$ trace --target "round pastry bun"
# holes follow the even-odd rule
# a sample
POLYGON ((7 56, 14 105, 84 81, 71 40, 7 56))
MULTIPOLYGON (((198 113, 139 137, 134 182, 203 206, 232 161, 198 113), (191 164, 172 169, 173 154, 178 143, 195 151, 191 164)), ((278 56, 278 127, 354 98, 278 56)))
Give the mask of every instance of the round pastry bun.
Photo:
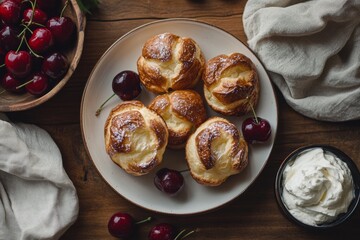
POLYGON ((259 96, 260 86, 258 77, 255 66, 249 58, 239 53, 233 53, 228 55, 222 54, 211 59, 205 64, 205 68, 202 77, 204 84, 204 96, 210 107, 214 110, 224 115, 243 115, 246 113, 251 111, 251 104, 254 108, 257 104, 259 96))
POLYGON ((114 162, 128 173, 137 176, 143 175, 148 173, 155 167, 162 162, 162 158, 168 141, 168 132, 166 124, 162 118, 153 111, 144 106, 142 102, 138 101, 126 101, 121 103, 112 109, 105 123, 104 134, 106 151, 112 160, 114 162))
POLYGON ((209 186, 217 186, 221 184, 230 176, 240 173, 248 164, 248 145, 236 127, 226 119, 219 117, 212 117, 202 124, 199 127, 189 138, 186 144, 186 159, 192 176, 198 183, 209 186))
POLYGON ((188 138, 195 130, 202 123, 207 119, 204 103, 200 95, 196 92, 192 90, 177 90, 170 93, 163 94, 158 96, 150 103, 149 108, 159 114, 163 118, 167 125, 169 133, 168 147, 174 149, 180 149, 185 147, 185 144, 188 138))
POLYGON ((164 33, 152 37, 146 41, 142 49, 142 53, 137 62, 137 67, 141 82, 148 90, 157 93, 165 93, 174 90, 193 88, 201 77, 205 61, 202 51, 196 42, 190 38, 177 36, 171 33, 164 33))

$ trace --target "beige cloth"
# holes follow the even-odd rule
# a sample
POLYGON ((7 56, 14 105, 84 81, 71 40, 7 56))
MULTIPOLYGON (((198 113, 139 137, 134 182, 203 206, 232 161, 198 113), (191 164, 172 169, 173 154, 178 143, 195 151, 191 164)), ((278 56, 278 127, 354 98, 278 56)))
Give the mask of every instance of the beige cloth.
POLYGON ((62 158, 58 148, 48 133, 36 126, 27 124, 14 124, 4 120, 6 117, 0 113, 0 240, 29 240, 58 239, 76 219, 78 214, 78 200, 75 188, 65 172, 62 165, 62 158))
POLYGON ((255 52, 270 72, 271 79, 281 91, 289 105, 302 114, 319 120, 334 121, 340 121, 360 119, 360 0, 318 0, 314 1, 296 0, 249 0, 246 5, 243 18, 244 27, 250 48, 255 52))

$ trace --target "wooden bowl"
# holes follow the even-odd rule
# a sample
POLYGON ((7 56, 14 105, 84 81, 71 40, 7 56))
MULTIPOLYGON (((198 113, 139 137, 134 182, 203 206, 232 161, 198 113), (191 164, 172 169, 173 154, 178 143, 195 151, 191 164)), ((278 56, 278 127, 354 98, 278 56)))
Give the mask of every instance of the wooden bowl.
MULTIPOLYGON (((73 47, 72 47, 61 52, 66 55, 69 61, 69 68, 67 72, 63 78, 48 92, 44 95, 40 96, 34 96, 28 93, 20 94, 15 94, 5 91, 0 96, 0 112, 8 112, 25 110, 30 109, 39 105, 45 102, 54 96, 58 92, 61 90, 71 77, 77 66, 81 56, 83 47, 84 36, 84 32, 86 24, 86 19, 84 15, 81 11, 78 5, 76 0, 70 0, 69 4, 64 13, 64 16, 70 17, 74 22, 76 26, 76 40, 73 47)), ((0 86, 0 93, 4 89, 0 86)), ((65 0, 62 0, 62 4, 65 5, 65 0)))

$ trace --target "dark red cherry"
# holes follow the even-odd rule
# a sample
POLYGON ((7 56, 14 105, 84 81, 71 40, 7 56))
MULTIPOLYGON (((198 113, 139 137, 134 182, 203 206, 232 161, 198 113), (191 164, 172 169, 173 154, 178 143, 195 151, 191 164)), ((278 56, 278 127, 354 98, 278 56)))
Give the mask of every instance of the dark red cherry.
MULTIPOLYGON (((29 23, 30 22, 40 24, 45 26, 48 18, 46 13, 40 9, 35 8, 33 12, 33 9, 31 8, 27 8, 29 9, 25 9, 23 13, 23 17, 22 21, 25 23, 29 23)), ((34 24, 31 25, 35 26, 34 24)))
POLYGON ((11 74, 7 72, 3 77, 1 82, 1 86, 6 90, 10 92, 17 93, 21 93, 25 91, 25 89, 24 88, 20 88, 16 89, 16 87, 20 86, 22 83, 23 82, 18 79, 17 79, 11 75, 11 74))
POLYGON ((38 96, 45 94, 48 89, 49 82, 48 78, 45 74, 41 73, 36 73, 32 75, 25 87, 26 87, 26 89, 30 94, 38 96))
POLYGON ((0 17, 5 23, 9 25, 13 25, 17 24, 20 20, 21 14, 21 5, 18 1, 10 0, 6 0, 0 3, 0 17))
MULTIPOLYGON (((52 11, 56 9, 60 9, 60 6, 61 0, 36 0, 36 2, 36 6, 45 11, 52 11)), ((30 0, 33 2, 35 1, 35 0, 30 0)))
POLYGON ((162 223, 155 225, 150 231, 147 238, 150 240, 174 240, 174 239, 176 236, 176 231, 174 226, 170 224, 166 223, 162 223))
POLYGON ((23 78, 27 76, 31 73, 32 67, 32 59, 30 54, 26 51, 18 51, 18 52, 11 50, 6 54, 5 59, 5 65, 7 70, 16 77, 19 78, 23 78))
MULTIPOLYGON (((7 53, 0 45, 0 65, 4 64, 5 62, 5 57, 7 53)), ((0 69, 6 69, 4 67, 0 67, 0 69)))
POLYGON ((258 117, 251 117, 246 119, 245 119, 243 123, 242 124, 242 132, 245 139, 248 143, 263 142, 267 141, 269 138, 271 134, 271 127, 268 121, 262 118, 258 117))
POLYGON ((64 76, 68 69, 69 65, 68 61, 65 55, 62 54, 58 52, 56 52, 52 54, 45 58, 42 64, 42 70, 45 74, 54 79, 59 79, 64 76))
POLYGON ((113 78, 112 87, 114 93, 119 96, 122 100, 126 101, 127 100, 131 100, 137 97, 141 92, 140 78, 139 78, 138 74, 132 71, 126 70, 128 71, 123 71, 119 73, 113 78))
POLYGON ((72 39, 75 29, 75 25, 71 18, 67 17, 53 17, 47 21, 46 27, 50 30, 53 35, 54 39, 56 43, 63 46, 69 43, 72 39))
POLYGON ((161 168, 163 169, 158 170, 154 178, 154 183, 157 188, 161 191, 166 193, 170 195, 173 195, 177 193, 181 190, 184 185, 184 179, 182 175, 179 171, 171 169, 165 168, 161 168))
POLYGON ((140 83, 140 79, 138 74, 132 71, 128 70, 118 73, 113 79, 112 84, 112 88, 114 93, 106 100, 101 105, 97 110, 95 114, 97 117, 101 112, 102 110, 105 105, 110 99, 116 95, 121 99, 124 101, 129 100, 135 99, 141 92, 142 91, 140 83))
POLYGON ((19 34, 17 30, 12 27, 8 26, 4 26, 0 31, 0 45, 1 47, 4 51, 15 50, 17 49, 20 43, 20 39, 16 36, 19 34))
POLYGON ((130 237, 133 233, 134 232, 135 224, 133 219, 131 215, 127 214, 128 213, 117 212, 111 216, 108 222, 108 230, 111 235, 115 237, 122 238, 126 238, 130 237))
POLYGON ((28 39, 28 43, 31 49, 37 53, 43 53, 50 49, 53 45, 54 43, 52 33, 46 28, 38 28, 34 30, 29 40, 28 39))

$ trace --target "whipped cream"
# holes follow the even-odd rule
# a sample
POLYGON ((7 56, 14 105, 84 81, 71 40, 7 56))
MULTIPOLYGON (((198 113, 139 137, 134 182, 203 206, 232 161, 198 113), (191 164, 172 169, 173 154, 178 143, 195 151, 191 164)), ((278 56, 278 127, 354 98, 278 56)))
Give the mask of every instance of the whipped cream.
POLYGON ((325 151, 321 148, 314 148, 300 154, 293 162, 287 165, 283 173, 283 189, 282 196, 284 204, 292 215, 300 221, 306 224, 315 226, 334 221, 339 214, 347 212, 348 207, 355 195, 353 182, 351 172, 346 164, 333 154, 325 151))

